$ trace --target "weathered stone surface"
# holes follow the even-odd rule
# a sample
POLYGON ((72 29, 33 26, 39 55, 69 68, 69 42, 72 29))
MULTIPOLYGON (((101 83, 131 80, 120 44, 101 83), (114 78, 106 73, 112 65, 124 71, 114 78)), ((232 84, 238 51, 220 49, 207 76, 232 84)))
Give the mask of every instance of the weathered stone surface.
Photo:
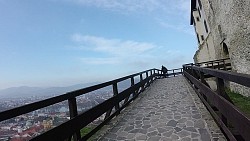
POLYGON ((201 136, 201 140, 204 141, 210 141, 211 139, 209 134, 207 130, 205 129, 198 129, 201 136))
POLYGON ((184 130, 192 132, 197 132, 197 130, 193 127, 187 127, 185 128, 184 129, 184 130))
POLYGON ((175 127, 178 122, 174 120, 170 120, 167 124, 167 126, 170 126, 175 127))
MULTIPOLYGON (((178 140, 189 141, 198 139, 198 141, 206 138, 211 139, 210 132, 207 127, 206 121, 202 118, 205 113, 201 112, 194 102, 193 97, 191 92, 190 94, 190 88, 187 83, 183 76, 178 77, 170 78, 158 80, 151 85, 145 92, 141 93, 139 97, 124 111, 117 117, 122 116, 121 120, 116 124, 101 138, 99 140, 103 141, 108 140, 127 140, 125 141, 134 140, 150 140, 155 141, 159 140, 164 141, 164 140, 168 141, 169 140, 173 141, 178 140)), ((214 138, 224 139, 218 127, 214 131, 214 138)), ((205 108, 201 110, 206 110, 205 108)))
POLYGON ((199 128, 205 128, 205 124, 203 120, 197 120, 196 122, 195 120, 194 127, 199 128))

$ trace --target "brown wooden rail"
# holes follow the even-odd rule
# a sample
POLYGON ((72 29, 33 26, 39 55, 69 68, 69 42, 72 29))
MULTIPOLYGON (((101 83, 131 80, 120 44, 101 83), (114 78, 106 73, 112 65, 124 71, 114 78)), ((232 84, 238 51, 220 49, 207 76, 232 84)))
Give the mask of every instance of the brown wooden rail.
POLYGON ((182 74, 183 74, 183 68, 180 68, 176 69, 168 70, 168 74, 167 74, 169 77, 174 76, 174 77, 179 75, 182 74))
POLYGON ((194 64, 192 65, 208 68, 210 68, 222 70, 231 70, 231 65, 230 58, 226 58, 224 59, 214 60, 212 61, 202 62, 194 64))
MULTIPOLYGON (((173 75, 173 77, 183 74, 183 68, 179 68, 175 69, 167 70, 166 77, 172 77, 173 75)), ((162 71, 159 71, 160 76, 164 77, 164 75, 162 71)))
POLYGON ((38 136, 31 139, 33 141, 59 140, 63 141, 67 140, 71 141, 72 135, 74 140, 86 140, 99 130, 103 126, 115 116, 123 109, 143 91, 152 83, 161 72, 161 70, 155 69, 151 69, 145 71, 127 76, 110 81, 96 85, 74 91, 47 99, 29 104, 8 110, 6 111, 0 112, 0 122, 23 114, 27 113, 49 106, 66 100, 68 101, 70 116, 70 120, 42 134, 38 136), (103 88, 109 86, 113 86, 113 97, 80 114, 78 114, 77 110, 76 97, 90 92, 96 90, 103 88), (80 134, 80 130, 96 119, 105 114, 106 112, 105 120, 95 128, 89 133, 82 138, 80 134), (118 92, 118 88, 117 83, 125 80, 130 80, 131 86, 127 89, 119 93, 118 92), (140 76, 140 81, 135 84, 135 77, 140 76), (111 110, 114 108, 116 110, 111 110))
POLYGON ((238 110, 238 108, 233 105, 230 100, 225 91, 224 81, 229 81, 237 83, 245 86, 250 87, 250 75, 231 72, 226 71, 200 67, 193 65, 187 64, 189 65, 183 65, 183 69, 184 75, 187 78, 198 94, 198 95, 206 106, 209 111, 228 138, 228 140, 243 140, 247 141, 250 140, 250 119, 244 114, 238 110), (215 92, 209 88, 204 78, 205 73, 217 79, 217 92, 215 92), (231 128, 233 125, 233 131, 231 128))

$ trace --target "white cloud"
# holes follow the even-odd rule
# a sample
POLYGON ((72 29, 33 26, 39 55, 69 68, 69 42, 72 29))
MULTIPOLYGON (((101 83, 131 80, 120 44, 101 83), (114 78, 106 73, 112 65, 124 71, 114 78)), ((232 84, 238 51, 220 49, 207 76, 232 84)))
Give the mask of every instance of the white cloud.
POLYGON ((109 10, 122 11, 127 12, 131 12, 144 10, 151 11, 155 10, 160 7, 161 7, 162 2, 158 0, 121 0, 67 0, 65 1, 72 2, 73 2, 83 6, 92 6, 109 10))
POLYGON ((152 43, 132 41, 132 40, 111 39, 107 39, 107 38, 88 35, 75 34, 71 36, 72 40, 80 50, 86 51, 90 57, 79 56, 80 60, 85 64, 94 66, 99 65, 112 66, 116 66, 121 69, 129 69, 127 68, 123 68, 124 66, 135 69, 141 70, 150 68, 155 67, 159 67, 163 64, 168 64, 172 68, 178 67, 182 65, 181 63, 184 61, 185 57, 181 56, 182 52, 174 49, 168 49, 168 47, 162 47, 152 43))
POLYGON ((81 6, 86 6, 95 7, 106 10, 118 12, 124 14, 128 14, 132 15, 137 14, 141 14, 147 16, 152 16, 152 20, 154 20, 165 27, 167 22, 170 26, 171 24, 171 29, 173 29, 181 32, 190 34, 190 31, 193 32, 193 30, 190 30, 189 24, 190 16, 190 0, 64 0, 73 3, 75 3, 81 6), (159 23, 158 19, 161 19, 159 23), (180 25, 176 25, 177 22, 180 25), (162 21, 164 24, 161 23, 162 21))
POLYGON ((132 12, 137 12, 144 13, 151 12, 155 11, 163 13, 161 14, 166 14, 170 13, 175 14, 181 12, 186 12, 189 10, 190 4, 190 0, 63 0, 65 1, 78 4, 78 5, 85 6, 90 6, 104 9, 109 10, 118 11, 123 13, 132 12))
POLYGON ((193 37, 194 33, 193 27, 188 24, 172 24, 165 21, 159 20, 158 19, 159 24, 164 27, 167 28, 175 30, 181 32, 192 35, 193 37))
POLYGON ((110 53, 109 54, 122 57, 123 56, 130 56, 136 54, 140 54, 150 50, 157 47, 157 46, 151 43, 142 42, 138 42, 130 40, 122 41, 124 40, 116 39, 108 39, 101 37, 87 35, 75 34, 73 35, 72 36, 72 40, 83 45, 84 48, 89 49, 98 52, 110 53))
POLYGON ((87 35, 75 34, 71 36, 72 41, 73 41, 77 44, 78 44, 79 49, 85 49, 83 50, 94 52, 91 57, 80 57, 80 59, 84 64, 93 65, 113 65, 126 64, 130 64, 135 60, 139 60, 137 61, 144 60, 146 56, 151 56, 150 51, 159 47, 151 43, 142 42, 138 42, 130 40, 110 39, 108 39, 101 37, 87 35), (106 57, 99 57, 101 56, 105 55, 104 56, 106 57))
POLYGON ((80 58, 80 59, 84 64, 95 65, 111 65, 120 63, 119 58, 97 58, 91 57, 93 58, 80 58))

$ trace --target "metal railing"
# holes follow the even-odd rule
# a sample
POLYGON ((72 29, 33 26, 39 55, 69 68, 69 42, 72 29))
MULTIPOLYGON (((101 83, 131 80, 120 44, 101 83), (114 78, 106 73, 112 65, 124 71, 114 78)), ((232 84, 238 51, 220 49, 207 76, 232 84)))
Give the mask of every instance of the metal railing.
MULTIPOLYGON (((236 140, 250 140, 250 119, 235 106, 232 102, 227 94, 226 95, 224 81, 228 81, 237 83, 245 86, 250 87, 250 75, 237 73, 226 71, 213 69, 209 68, 199 67, 199 65, 191 64, 183 65, 183 71, 184 75, 189 81, 197 93, 200 98, 206 106, 209 111, 229 140, 235 141, 236 140), (215 77, 217 81, 216 80, 217 86, 217 90, 216 92, 210 89, 208 85, 205 80, 206 75, 211 77, 215 77)), ((213 62, 208 62, 211 63, 213 62)))
POLYGON ((11 109, 6 111, 0 112, 0 122, 14 117, 34 111, 57 103, 67 100, 69 106, 70 120, 63 123, 58 126, 47 131, 42 134, 31 139, 33 141, 59 140, 64 141, 68 140, 68 141, 74 140, 87 140, 103 126, 115 116, 119 114, 122 109, 123 109, 151 84, 161 72, 161 70, 155 69, 152 69, 134 74, 103 83, 85 88, 74 91, 61 95, 50 98, 11 109), (76 97, 102 88, 106 87, 111 85, 113 89, 113 96, 110 98, 90 109, 78 115, 76 97), (103 115, 105 113, 105 119, 85 136, 81 137, 80 130, 96 119, 103 115), (118 92, 118 82, 126 81, 124 80, 129 80, 131 85, 130 87, 121 92, 118 92), (135 83, 135 77, 139 77, 140 79, 138 83, 135 83))

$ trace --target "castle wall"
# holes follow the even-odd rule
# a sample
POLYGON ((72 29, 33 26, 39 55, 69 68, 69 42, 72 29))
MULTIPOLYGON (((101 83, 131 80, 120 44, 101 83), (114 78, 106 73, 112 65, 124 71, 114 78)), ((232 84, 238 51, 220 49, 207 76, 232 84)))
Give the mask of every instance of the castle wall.
MULTIPOLYGON (((194 57, 195 62, 199 62, 208 61, 216 59, 221 59, 229 57, 231 61, 232 67, 232 71, 240 73, 250 74, 250 0, 200 0, 203 6, 203 10, 205 14, 210 30, 209 36, 207 38, 204 43, 200 44, 199 48, 194 57), (228 49, 228 54, 226 53, 228 49)), ((249 89, 235 84, 231 82, 230 87, 235 91, 240 92, 247 96, 250 96, 250 92, 249 89)))

